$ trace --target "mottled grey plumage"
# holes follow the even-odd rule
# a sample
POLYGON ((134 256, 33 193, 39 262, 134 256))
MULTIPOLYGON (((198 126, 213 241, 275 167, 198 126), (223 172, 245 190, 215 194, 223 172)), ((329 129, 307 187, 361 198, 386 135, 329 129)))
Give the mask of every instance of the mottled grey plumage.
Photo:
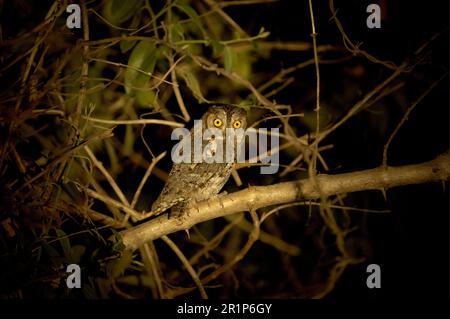
MULTIPOLYGON (((199 201, 207 199, 218 194, 230 176, 232 169, 233 163, 210 163, 202 162, 200 163, 175 163, 172 168, 167 181, 159 197, 152 205, 152 212, 159 214, 172 207, 172 213, 179 214, 193 201, 199 201)), ((236 126, 236 121, 240 121, 240 128, 245 129, 247 125, 246 118, 246 111, 241 108, 227 105, 223 106, 211 106, 202 118, 202 130, 215 127, 222 131, 224 139, 223 144, 225 148, 226 134, 226 128, 233 128, 233 122, 236 126), (213 123, 219 119, 223 124, 219 127, 213 123)), ((210 144, 215 142, 215 139, 202 140, 202 150, 208 145, 215 147, 210 144)), ((191 137, 194 133, 194 128, 190 129, 191 137)))

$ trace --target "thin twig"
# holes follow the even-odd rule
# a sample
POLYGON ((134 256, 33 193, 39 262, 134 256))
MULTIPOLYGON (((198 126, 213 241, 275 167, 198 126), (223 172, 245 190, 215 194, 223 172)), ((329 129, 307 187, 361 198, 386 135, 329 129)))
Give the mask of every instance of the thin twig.
POLYGON ((419 103, 448 75, 448 72, 447 72, 444 74, 437 80, 423 93, 420 96, 408 109, 405 113, 401 120, 396 127, 390 136, 384 147, 383 152, 383 157, 382 164, 383 166, 387 166, 387 155, 388 149, 392 141, 402 126, 406 121, 408 118, 410 114, 419 103))
MULTIPOLYGON (((281 252, 285 253, 292 256, 296 256, 300 255, 301 251, 297 245, 293 245, 286 242, 280 238, 264 231, 260 229, 260 234, 259 238, 260 242, 264 243, 273 247, 281 252)), ((249 233, 253 230, 253 226, 251 223, 244 219, 237 224, 237 227, 249 233)), ((224 216, 226 219, 233 222, 238 219, 233 215, 224 216)), ((241 213, 240 216, 244 216, 241 213)), ((261 222, 262 224, 262 219, 261 222)))
MULTIPOLYGON (((146 266, 148 274, 153 278, 156 284, 157 293, 161 299, 165 297, 165 295, 161 278, 162 274, 157 256, 155 247, 153 242, 148 242, 141 247, 140 250, 144 263, 146 266)), ((153 294, 156 295, 156 290, 153 294)))
MULTIPOLYGON (((255 242, 259 239, 260 231, 260 223, 256 212, 252 210, 250 213, 253 223, 253 229, 249 236, 247 241, 240 251, 228 262, 201 280, 203 285, 204 285, 210 282, 231 269, 237 263, 244 258, 255 242)), ((175 297, 188 292, 192 289, 185 289, 183 290, 179 290, 171 294, 175 297)))
POLYGON ((143 125, 150 124, 165 125, 175 127, 184 127, 184 124, 176 122, 164 120, 154 119, 147 119, 125 120, 109 120, 94 118, 86 116, 81 116, 85 119, 92 122, 108 124, 117 125, 143 125))
POLYGON ((160 238, 172 249, 183 264, 193 280, 197 286, 200 292, 202 299, 208 299, 208 295, 206 293, 201 280, 199 278, 197 274, 188 260, 181 251, 175 243, 171 240, 170 240, 168 236, 164 236, 160 238))
MULTIPOLYGON (((316 135, 319 135, 320 129, 320 82, 319 61, 317 47, 317 35, 315 27, 313 8, 312 4, 312 0, 309 0, 309 5, 311 21, 312 32, 311 36, 313 41, 313 48, 314 58, 316 77, 316 105, 315 109, 316 115, 316 135)), ((311 162, 309 167, 312 179, 316 173, 316 166, 319 140, 315 139, 313 146, 315 148, 315 152, 313 152, 311 162)))
POLYGON ((137 220, 141 219, 143 214, 141 214, 134 210, 129 207, 129 206, 115 200, 108 196, 105 196, 91 189, 87 188, 85 190, 88 196, 99 200, 103 202, 108 205, 110 205, 119 209, 123 211, 128 215, 132 216, 133 217, 137 220))
MULTIPOLYGON (((203 248, 199 249, 189 260, 191 264, 197 263, 201 256, 202 256, 206 254, 216 248, 222 241, 226 234, 228 234, 232 228, 239 224, 243 219, 243 214, 241 214, 236 218, 235 218, 210 240, 205 244, 203 248)), ((230 217, 232 216, 228 216, 226 217, 230 217)))
MULTIPOLYGON (((167 58, 169 62, 171 79, 174 84, 172 88, 176 98, 178 104, 184 119, 186 122, 190 122, 190 116, 185 104, 179 88, 176 72, 175 70, 172 50, 171 48, 168 54, 167 53, 167 58)), ((169 42, 172 43, 172 28, 168 27, 166 30, 166 36, 169 42)), ((167 18, 170 25, 172 22, 172 12, 171 8, 168 8, 167 18)))
POLYGON ((109 173, 104 167, 102 163, 96 157, 87 145, 86 147, 85 145, 84 149, 88 155, 95 166, 97 167, 107 180, 114 191, 122 203, 124 205, 130 206, 129 205, 129 203, 122 191, 115 181, 109 173))
POLYGON ((89 54, 89 34, 88 11, 87 13, 85 2, 81 1, 82 18, 83 26, 83 50, 81 72, 81 78, 80 87, 77 106, 76 107, 75 116, 73 120, 74 127, 78 128, 80 118, 86 95, 87 84, 89 69, 89 64, 88 60, 89 54))
POLYGON ((222 10, 221 6, 213 0, 204 0, 211 9, 219 14, 224 20, 226 22, 234 29, 238 32, 241 37, 248 37, 247 33, 226 13, 222 10))
POLYGON ((134 208, 138 200, 143 187, 145 184, 153 169, 158 162, 165 156, 167 152, 164 152, 160 154, 160 155, 153 159, 139 185, 132 200, 131 204, 131 208, 134 208))
POLYGON ((360 54, 365 57, 372 62, 383 65, 388 68, 394 70, 398 68, 392 61, 384 61, 380 60, 372 55, 371 55, 365 51, 360 49, 360 44, 355 45, 348 36, 345 32, 343 27, 341 23, 337 17, 337 12, 334 7, 334 0, 329 0, 329 5, 332 15, 331 19, 335 20, 336 25, 341 33, 342 34, 344 46, 355 56, 360 54))

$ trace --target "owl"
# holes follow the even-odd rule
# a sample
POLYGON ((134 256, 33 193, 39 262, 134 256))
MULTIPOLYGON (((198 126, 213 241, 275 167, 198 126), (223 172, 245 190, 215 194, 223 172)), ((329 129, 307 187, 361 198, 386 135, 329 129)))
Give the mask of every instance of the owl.
MULTIPOLYGON (((227 134, 227 130, 246 129, 247 123, 246 118, 247 114, 245 110, 239 107, 228 105, 216 105, 210 107, 201 119, 201 126, 194 127, 190 131, 191 142, 193 141, 194 131, 201 127, 203 133, 207 128, 213 128, 218 129, 220 134, 212 134, 207 138, 201 138, 202 142, 202 158, 200 162, 193 161, 194 157, 193 151, 190 163, 175 163, 171 170, 166 183, 161 193, 152 206, 151 211, 155 214, 159 214, 171 208, 171 212, 170 216, 180 216, 194 201, 201 201, 212 197, 218 194, 229 178, 232 171, 233 163, 236 159, 235 154, 233 156, 233 161, 225 160, 226 153, 225 149, 227 134), (214 156, 221 144, 224 149, 221 156, 224 156, 223 161, 207 162, 203 156, 214 156), (220 137, 223 143, 216 143, 220 137)), ((234 151, 244 140, 236 138, 233 142, 235 146, 234 151)))

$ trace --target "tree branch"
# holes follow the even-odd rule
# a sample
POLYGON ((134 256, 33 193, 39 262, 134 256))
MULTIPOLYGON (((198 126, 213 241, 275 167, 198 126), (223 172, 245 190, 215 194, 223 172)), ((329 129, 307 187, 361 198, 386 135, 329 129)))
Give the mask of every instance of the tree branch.
POLYGON ((153 240, 174 232, 191 228, 193 225, 216 218, 253 209, 296 201, 317 199, 321 196, 328 196, 359 191, 390 188, 404 185, 443 181, 448 180, 450 171, 450 155, 448 151, 433 160, 419 164, 396 167, 378 168, 336 175, 318 175, 314 182, 309 179, 280 183, 268 186, 252 186, 244 190, 196 203, 187 213, 177 218, 168 219, 166 215, 161 216, 133 228, 120 232, 124 244, 127 249, 136 249, 147 241, 153 240))

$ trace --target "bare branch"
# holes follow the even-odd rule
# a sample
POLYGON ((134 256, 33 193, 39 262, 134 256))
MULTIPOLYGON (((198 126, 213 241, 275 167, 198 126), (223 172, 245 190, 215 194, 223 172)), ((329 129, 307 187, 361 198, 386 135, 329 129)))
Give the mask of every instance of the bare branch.
POLYGON ((318 175, 315 182, 309 179, 280 183, 268 186, 250 187, 244 190, 197 203, 189 212, 178 218, 168 218, 164 215, 133 228, 121 232, 123 243, 128 249, 136 249, 144 243, 174 232, 191 228, 193 225, 216 218, 236 213, 273 205, 288 203, 295 201, 316 199, 325 196, 368 190, 385 189, 398 186, 448 180, 450 168, 449 151, 426 163, 396 167, 378 168, 337 175, 318 175))

